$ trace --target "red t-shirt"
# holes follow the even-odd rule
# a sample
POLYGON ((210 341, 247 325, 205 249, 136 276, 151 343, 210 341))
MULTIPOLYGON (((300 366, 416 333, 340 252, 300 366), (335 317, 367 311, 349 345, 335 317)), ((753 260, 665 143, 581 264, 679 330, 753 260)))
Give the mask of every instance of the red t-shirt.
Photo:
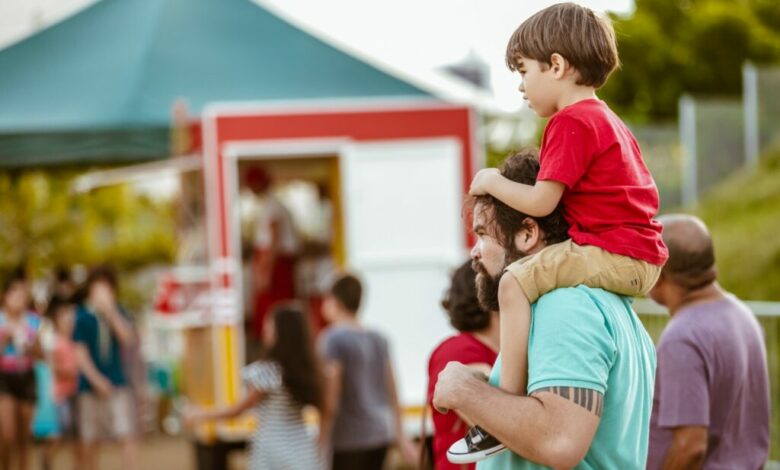
POLYGON ((467 424, 461 420, 455 412, 451 411, 445 414, 440 413, 432 407, 433 394, 439 374, 450 361, 456 361, 466 364, 477 364, 481 363, 493 365, 497 357, 497 353, 469 333, 461 333, 444 340, 433 352, 429 360, 428 371, 429 378, 427 403, 431 405, 434 428, 433 441, 433 454, 434 465, 437 470, 450 470, 473 469, 474 465, 459 465, 451 463, 447 460, 446 453, 450 446, 459 439, 463 438, 468 428, 467 424))
POLYGON ((613 253, 642 260, 661 266, 669 256, 661 237, 662 225, 654 219, 659 207, 658 191, 651 175, 644 163, 638 144, 627 126, 599 99, 587 99, 564 108, 552 117, 545 128, 540 154, 540 172, 537 179, 558 181, 566 185, 561 201, 565 218, 570 225, 569 234, 573 241, 580 245, 593 245, 613 253))

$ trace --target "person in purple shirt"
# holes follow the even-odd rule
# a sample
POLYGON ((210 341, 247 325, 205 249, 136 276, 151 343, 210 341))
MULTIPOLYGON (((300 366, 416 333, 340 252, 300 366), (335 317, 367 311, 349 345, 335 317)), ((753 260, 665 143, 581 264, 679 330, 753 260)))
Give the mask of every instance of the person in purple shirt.
POLYGON ((672 318, 662 335, 657 348, 657 368, 647 468, 651 470, 692 468, 757 470, 763 468, 768 456, 770 441, 770 403, 766 351, 761 327, 749 309, 735 297, 721 288, 717 282, 713 244, 706 226, 697 218, 685 215, 671 215, 660 218, 664 226, 663 239, 670 252, 670 257, 650 295, 657 302, 668 308, 672 318))

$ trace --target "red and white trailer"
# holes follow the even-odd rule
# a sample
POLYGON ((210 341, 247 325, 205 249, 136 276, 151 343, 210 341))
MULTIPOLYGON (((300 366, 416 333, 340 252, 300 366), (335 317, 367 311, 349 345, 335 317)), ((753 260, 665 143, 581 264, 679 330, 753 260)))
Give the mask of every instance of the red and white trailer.
POLYGON ((466 259, 469 236, 462 214, 462 204, 473 170, 482 157, 476 137, 476 117, 470 108, 429 101, 354 101, 349 100, 263 104, 214 104, 204 110, 201 127, 208 235, 208 253, 212 306, 208 321, 213 327, 210 361, 215 372, 213 398, 216 404, 232 403, 240 396, 239 369, 243 362, 241 246, 238 201, 240 179, 239 163, 252 161, 299 167, 304 175, 306 165, 323 168, 334 199, 333 254, 338 264, 360 274, 366 284, 366 297, 361 315, 365 322, 388 336, 399 377, 403 405, 420 406, 424 403, 427 359, 434 345, 451 331, 439 304, 453 268, 466 259))

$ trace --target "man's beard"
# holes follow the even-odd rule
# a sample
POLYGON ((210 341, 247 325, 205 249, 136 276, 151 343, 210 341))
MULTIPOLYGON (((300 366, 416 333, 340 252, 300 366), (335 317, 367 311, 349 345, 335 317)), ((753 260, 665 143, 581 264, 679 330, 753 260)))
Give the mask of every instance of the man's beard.
POLYGON ((507 250, 505 257, 504 265, 496 276, 491 276, 481 262, 474 260, 472 263, 472 267, 477 274, 476 278, 477 298, 480 305, 484 310, 490 312, 499 312, 498 292, 500 281, 505 269, 513 262, 528 255, 527 253, 519 251, 513 246, 507 250))

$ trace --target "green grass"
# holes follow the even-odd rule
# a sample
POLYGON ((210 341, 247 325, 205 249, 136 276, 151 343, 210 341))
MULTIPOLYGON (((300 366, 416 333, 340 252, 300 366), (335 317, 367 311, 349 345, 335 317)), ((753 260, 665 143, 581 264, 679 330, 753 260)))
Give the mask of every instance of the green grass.
POLYGON ((740 172, 720 184, 706 194, 701 203, 694 211, 708 224, 713 236, 720 282, 727 289, 743 299, 780 301, 780 149, 763 157, 757 168, 740 172))

